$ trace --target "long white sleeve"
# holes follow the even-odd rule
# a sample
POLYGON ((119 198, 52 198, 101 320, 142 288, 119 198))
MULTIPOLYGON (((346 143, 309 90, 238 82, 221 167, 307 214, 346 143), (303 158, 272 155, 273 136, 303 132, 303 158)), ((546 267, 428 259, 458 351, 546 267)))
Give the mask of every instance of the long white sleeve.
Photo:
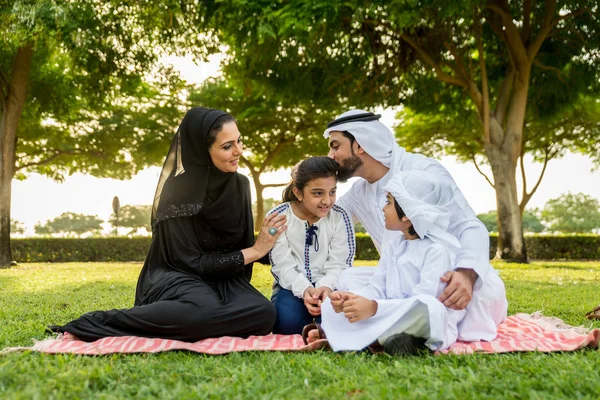
POLYGON ((272 272, 280 286, 287 290, 291 290, 296 297, 302 297, 306 289, 313 286, 306 276, 299 271, 299 266, 297 261, 293 255, 292 250, 288 242, 287 235, 282 234, 276 242, 273 248, 269 254, 272 267, 272 272))
POLYGON ((445 273, 452 270, 452 259, 449 251, 444 245, 438 244, 433 244, 428 246, 424 257, 418 283, 413 289, 411 293, 412 296, 419 295, 428 295, 436 298, 441 288, 446 285, 440 282, 440 277, 445 273))
POLYGON ((356 248, 354 230, 349 214, 336 203, 330 212, 337 213, 341 216, 333 228, 331 239, 328 244, 328 255, 323 268, 324 275, 316 282, 315 287, 319 287, 326 286, 333 290, 337 289, 337 281, 339 276, 344 269, 352 266, 356 248))

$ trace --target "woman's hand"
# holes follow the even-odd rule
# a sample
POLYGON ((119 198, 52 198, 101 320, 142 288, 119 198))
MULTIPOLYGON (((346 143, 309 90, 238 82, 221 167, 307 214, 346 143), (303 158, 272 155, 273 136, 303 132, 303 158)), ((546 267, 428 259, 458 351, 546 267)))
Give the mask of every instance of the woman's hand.
POLYGON ((254 245, 251 247, 241 251, 243 252, 245 265, 260 259, 268 253, 272 248, 277 240, 287 227, 286 224, 287 220, 285 215, 279 215, 278 213, 274 213, 265 217, 262 224, 254 245), (275 229, 275 233, 271 235, 270 230, 270 229, 275 229))
POLYGON ((272 248, 279 237, 285 230, 287 226, 285 225, 287 221, 285 215, 279 215, 278 213, 274 213, 265 217, 253 247, 259 252, 260 258, 267 254, 272 248), (274 234, 270 233, 270 228, 275 228, 276 232, 274 234))

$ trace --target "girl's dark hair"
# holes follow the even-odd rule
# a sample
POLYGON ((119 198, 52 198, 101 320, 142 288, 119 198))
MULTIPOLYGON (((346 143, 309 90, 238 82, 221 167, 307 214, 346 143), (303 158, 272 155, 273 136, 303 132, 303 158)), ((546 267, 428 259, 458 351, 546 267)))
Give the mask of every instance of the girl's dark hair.
POLYGON ((232 122, 236 122, 233 116, 226 114, 216 119, 211 130, 209 132, 207 136, 207 145, 209 149, 213 145, 216 140, 217 135, 223 130, 223 126, 228 123, 232 122))
POLYGON ((284 202, 298 200, 293 192, 293 188, 297 188, 298 190, 302 191, 309 182, 315 179, 330 177, 335 177, 337 181, 338 164, 331 158, 324 156, 320 156, 318 157, 311 157, 298 163, 292 170, 292 180, 284 190, 283 193, 282 198, 284 202))
MULTIPOLYGON (((406 215, 405 213, 398 203, 394 197, 394 206, 397 213, 399 219, 401 219, 406 215)), ((411 223, 411 227, 409 229, 409 234, 414 235, 415 235, 420 238, 420 237, 416 232, 414 229, 414 225, 413 227, 411 223)))

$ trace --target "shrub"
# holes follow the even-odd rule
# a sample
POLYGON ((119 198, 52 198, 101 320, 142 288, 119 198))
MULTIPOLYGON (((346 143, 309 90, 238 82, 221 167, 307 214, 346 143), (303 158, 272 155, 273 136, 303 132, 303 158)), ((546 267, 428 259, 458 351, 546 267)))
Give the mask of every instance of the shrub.
MULTIPOLYGON (((75 262, 98 261, 144 261, 151 242, 151 237, 118 237, 116 238, 27 238, 11 240, 13 255, 17 262, 75 262)), ((576 235, 525 235, 528 257, 533 260, 600 260, 600 235, 584 234, 576 235)), ((368 234, 356 233, 356 260, 377 260, 379 255, 368 234)), ((491 234, 490 239, 490 258, 494 257, 496 252, 497 234, 491 234)))
POLYGON ((98 261, 144 261, 151 242, 151 237, 137 237, 133 238, 119 237, 116 238, 35 238, 11 239, 11 246, 14 259, 18 262, 75 262, 98 261))

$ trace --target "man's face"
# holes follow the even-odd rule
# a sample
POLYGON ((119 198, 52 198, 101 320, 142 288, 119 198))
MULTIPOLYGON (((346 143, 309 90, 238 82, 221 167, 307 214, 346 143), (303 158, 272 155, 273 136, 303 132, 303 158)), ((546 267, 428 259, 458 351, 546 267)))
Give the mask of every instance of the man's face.
POLYGON ((359 147, 356 142, 352 143, 341 131, 331 131, 329 139, 329 144, 330 150, 327 156, 334 160, 339 164, 338 177, 339 181, 343 182, 354 176, 356 172, 363 164, 362 160, 355 154, 354 147, 359 147))

